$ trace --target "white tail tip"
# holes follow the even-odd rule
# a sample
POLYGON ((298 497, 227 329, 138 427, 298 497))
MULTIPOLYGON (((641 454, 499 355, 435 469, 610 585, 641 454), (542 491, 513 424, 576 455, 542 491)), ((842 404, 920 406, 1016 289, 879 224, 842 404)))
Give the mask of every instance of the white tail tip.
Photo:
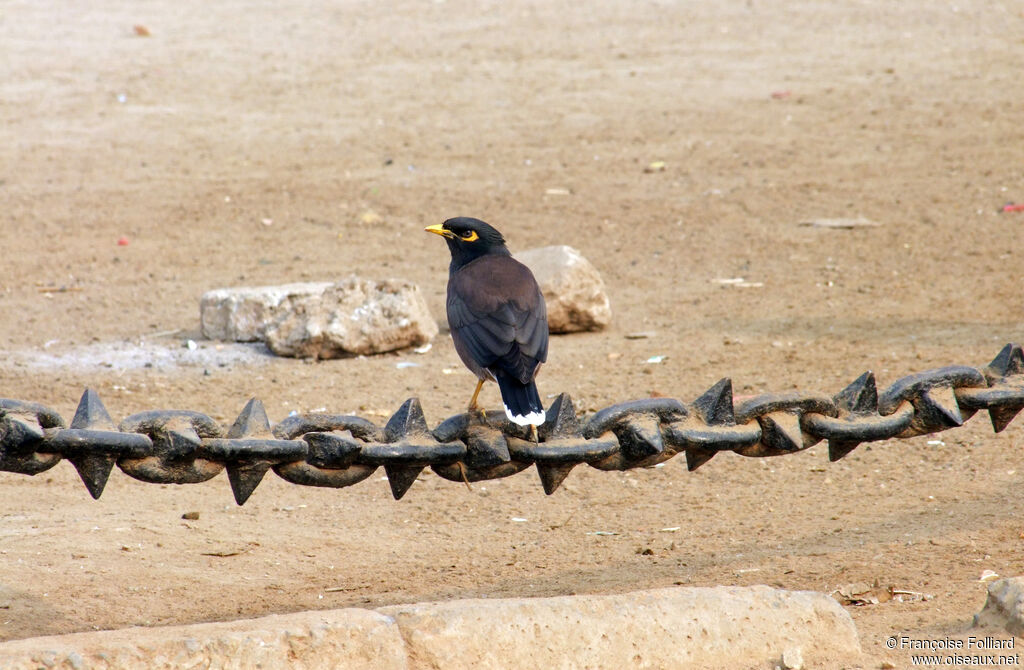
POLYGON ((533 412, 526 415, 514 415, 508 407, 504 406, 505 412, 509 420, 518 425, 523 426, 531 425, 536 426, 540 426, 545 422, 546 418, 545 414, 539 411, 533 412))

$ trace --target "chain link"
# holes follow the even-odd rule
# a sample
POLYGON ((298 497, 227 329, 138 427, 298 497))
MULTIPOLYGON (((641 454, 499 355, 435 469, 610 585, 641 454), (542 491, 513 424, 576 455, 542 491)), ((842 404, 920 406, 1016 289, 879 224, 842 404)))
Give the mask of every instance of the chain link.
POLYGON ((691 471, 724 450, 755 458, 791 454, 827 440, 830 461, 841 459, 862 443, 934 433, 958 427, 979 411, 988 411, 995 432, 1000 433, 1024 407, 1024 353, 1019 345, 1007 344, 987 367, 949 366, 903 377, 878 394, 874 373, 867 372, 834 396, 793 392, 734 399, 731 381, 724 378, 688 405, 669 397, 635 400, 609 406, 582 420, 568 395, 562 394, 553 401, 535 442, 526 428, 509 422, 502 411, 453 415, 430 431, 417 398, 408 399, 382 428, 359 416, 320 414, 290 415, 272 429, 261 401, 252 399, 227 431, 209 416, 193 411, 155 410, 133 414, 116 426, 94 390, 85 391, 69 427, 56 412, 38 403, 0 399, 0 470, 35 476, 66 458, 78 471, 92 496, 98 499, 115 464, 128 475, 145 482, 185 484, 203 482, 226 470, 237 504, 244 504, 269 470, 294 484, 339 488, 359 483, 383 466, 396 500, 402 498, 426 466, 446 480, 467 483, 510 476, 535 465, 546 493, 552 494, 576 465, 585 464, 604 471, 648 467, 684 453, 691 471))

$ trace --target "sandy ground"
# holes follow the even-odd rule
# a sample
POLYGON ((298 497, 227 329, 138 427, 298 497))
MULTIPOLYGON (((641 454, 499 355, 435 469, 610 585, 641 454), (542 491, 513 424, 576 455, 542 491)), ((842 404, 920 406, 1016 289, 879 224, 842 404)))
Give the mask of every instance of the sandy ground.
MULTIPOLYGON (((1007 201, 1024 201, 1024 108, 1021 104, 1024 20, 1019 4, 990 2, 480 2, 448 1, 251 3, 227 2, 69 3, 14 1, 0 4, 0 380, 0 396, 43 402, 69 418, 85 386, 97 389, 115 419, 149 408, 194 408, 229 424, 250 396, 262 398, 274 422, 294 411, 356 412, 380 423, 408 397, 418 395, 432 424, 462 409, 474 384, 443 335, 430 352, 308 363, 200 340, 198 297, 209 288, 340 278, 349 274, 415 280, 441 318, 448 252, 421 228, 454 215, 477 215, 501 228, 513 248, 573 244, 601 270, 613 301, 614 323, 606 332, 556 337, 539 385, 545 397, 565 391, 585 410, 659 393, 689 401, 726 375, 740 394, 797 389, 835 393, 868 368, 884 387, 903 375, 949 364, 986 365, 1006 342, 1024 340, 1024 213, 1000 213, 1007 201), (838 231, 798 225, 816 217, 866 217, 877 226, 838 231)), ((981 571, 1024 575, 1024 419, 995 436, 983 414, 954 432, 865 447, 830 466, 823 444, 788 458, 718 457, 693 474, 679 457, 660 468, 615 474, 577 467, 559 492, 547 498, 532 471, 467 489, 426 473, 398 503, 378 476, 344 491, 294 487, 270 475, 244 507, 235 507, 225 478, 183 487, 143 484, 115 471, 100 502, 92 501, 67 462, 37 477, 0 473, 0 640, 82 630, 231 619, 267 613, 470 597, 620 592, 667 585, 765 584, 829 592, 851 582, 875 582, 935 597, 849 609, 861 632, 866 667, 910 662, 883 644, 892 633, 931 638, 963 634, 986 598, 981 571)))

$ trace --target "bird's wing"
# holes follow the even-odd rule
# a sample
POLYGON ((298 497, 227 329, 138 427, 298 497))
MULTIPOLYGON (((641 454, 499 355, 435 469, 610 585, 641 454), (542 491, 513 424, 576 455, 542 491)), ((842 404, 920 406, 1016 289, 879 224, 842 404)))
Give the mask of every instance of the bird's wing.
POLYGON ((529 269, 510 256, 483 256, 456 271, 449 281, 447 307, 449 325, 457 346, 464 349, 481 368, 510 375, 525 383, 533 378, 540 364, 547 359, 548 337, 546 307, 537 283, 529 269))

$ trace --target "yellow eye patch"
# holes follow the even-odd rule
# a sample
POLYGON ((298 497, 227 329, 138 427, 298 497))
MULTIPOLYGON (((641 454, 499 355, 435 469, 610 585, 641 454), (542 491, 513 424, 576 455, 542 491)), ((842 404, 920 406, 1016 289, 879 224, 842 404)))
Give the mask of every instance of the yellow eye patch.
POLYGON ((468 242, 472 242, 479 239, 478 235, 476 231, 468 230, 460 234, 461 239, 468 242))

